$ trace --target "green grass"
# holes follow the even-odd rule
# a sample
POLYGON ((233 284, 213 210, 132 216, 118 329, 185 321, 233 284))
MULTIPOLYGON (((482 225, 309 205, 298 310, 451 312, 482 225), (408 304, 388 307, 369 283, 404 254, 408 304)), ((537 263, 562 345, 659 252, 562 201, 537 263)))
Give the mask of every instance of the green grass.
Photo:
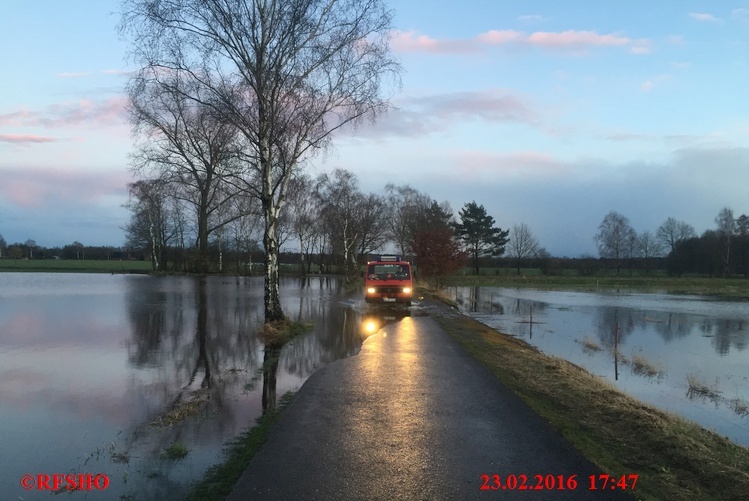
POLYGON ((266 440, 268 435, 280 417, 283 411, 293 399, 294 393, 290 392, 283 395, 278 406, 273 410, 267 412, 256 421, 256 425, 242 433, 227 446, 224 452, 226 458, 224 462, 210 468, 188 496, 187 501, 216 501, 223 500, 231 491, 235 484, 247 467, 254 456, 266 440))
POLYGON ((150 261, 109 260, 64 260, 48 259, 44 260, 6 259, 0 259, 0 272, 63 272, 116 273, 147 272, 152 270, 152 266, 150 261))
POLYGON ((166 449, 162 451, 161 456, 163 458, 173 460, 179 460, 184 458, 190 452, 182 443, 178 442, 174 442, 166 449))

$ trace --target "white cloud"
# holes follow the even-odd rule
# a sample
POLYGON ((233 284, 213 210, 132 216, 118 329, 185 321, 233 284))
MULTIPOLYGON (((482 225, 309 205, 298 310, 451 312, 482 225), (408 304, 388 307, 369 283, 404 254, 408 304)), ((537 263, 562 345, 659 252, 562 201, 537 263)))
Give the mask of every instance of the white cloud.
POLYGON ((702 22, 706 22, 719 23, 723 21, 709 13, 697 13, 693 12, 688 14, 690 18, 702 22))

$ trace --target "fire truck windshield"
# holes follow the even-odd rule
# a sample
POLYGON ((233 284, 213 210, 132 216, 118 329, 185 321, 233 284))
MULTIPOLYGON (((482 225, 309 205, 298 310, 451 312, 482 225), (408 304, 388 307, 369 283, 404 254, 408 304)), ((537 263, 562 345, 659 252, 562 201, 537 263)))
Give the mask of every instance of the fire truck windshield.
POLYGON ((370 264, 367 272, 369 280, 410 280, 409 266, 393 264, 370 264))

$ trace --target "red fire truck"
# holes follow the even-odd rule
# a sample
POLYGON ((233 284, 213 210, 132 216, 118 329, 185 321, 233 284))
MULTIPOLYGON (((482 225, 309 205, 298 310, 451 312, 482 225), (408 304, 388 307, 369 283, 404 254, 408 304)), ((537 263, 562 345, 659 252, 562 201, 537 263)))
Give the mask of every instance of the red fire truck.
POLYGON ((365 272, 365 299, 367 303, 402 303, 407 306, 411 306, 412 293, 413 289, 411 267, 409 262, 402 260, 400 256, 377 256, 376 261, 367 262, 367 268, 365 272))

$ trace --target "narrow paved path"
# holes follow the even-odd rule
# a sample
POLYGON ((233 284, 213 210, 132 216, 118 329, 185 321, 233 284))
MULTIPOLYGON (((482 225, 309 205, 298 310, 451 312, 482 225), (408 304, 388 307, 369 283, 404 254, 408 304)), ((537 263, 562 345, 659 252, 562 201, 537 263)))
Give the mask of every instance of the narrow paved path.
POLYGON ((231 501, 256 500, 346 500, 572 500, 603 500, 634 499, 618 491, 588 491, 588 476, 600 473, 544 421, 455 343, 431 317, 408 317, 388 325, 366 340, 359 355, 334 362, 316 372, 305 383, 227 499, 231 501), (507 475, 527 475, 529 486, 537 484, 534 475, 577 476, 578 486, 575 490, 481 490, 483 475, 500 475, 504 484, 507 475))

